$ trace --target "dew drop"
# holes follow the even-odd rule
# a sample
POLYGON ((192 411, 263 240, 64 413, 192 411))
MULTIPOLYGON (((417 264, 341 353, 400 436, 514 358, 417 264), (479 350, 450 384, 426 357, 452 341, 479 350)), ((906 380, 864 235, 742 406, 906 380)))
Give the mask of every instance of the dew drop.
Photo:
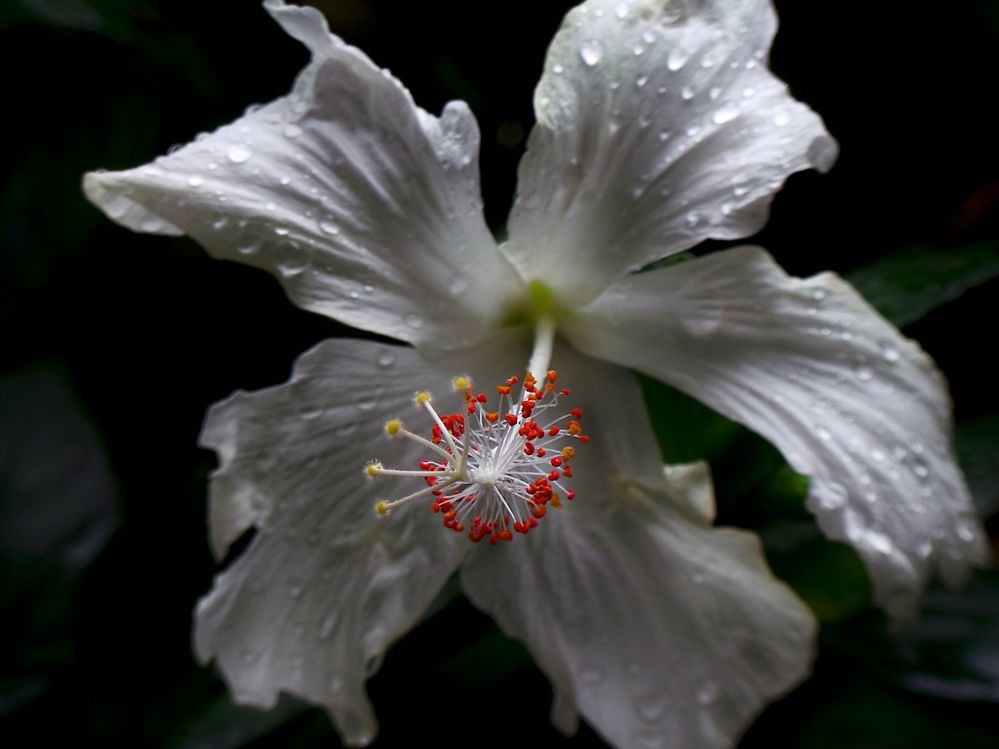
POLYGON ((830 482, 824 486, 824 490, 820 495, 819 500, 819 504, 822 509, 829 511, 840 509, 846 504, 848 496, 847 491, 844 486, 836 482, 830 482))
POLYGON ((791 119, 790 115, 783 111, 777 113, 773 118, 773 122, 775 126, 780 127, 784 127, 790 123, 791 119))
POLYGON ((912 470, 915 475, 920 478, 927 478, 930 472, 929 468, 924 461, 918 459, 913 461, 912 466, 912 470))
POLYGON ((681 48, 674 48, 669 54, 667 58, 667 66, 670 71, 676 72, 683 68, 688 61, 690 56, 689 53, 681 48))
POLYGON ((730 122, 736 119, 740 115, 740 111, 738 108, 730 106, 724 106, 713 115, 712 120, 715 124, 722 124, 730 122))
POLYGON ((621 3, 616 6, 615 10, 615 14, 618 19, 623 19, 627 16, 628 12, 628 8, 625 3, 621 3))
POLYGON ((583 42, 580 48, 580 55, 584 63, 588 66, 592 67, 598 64, 603 55, 603 48, 599 41, 594 39, 583 42))
POLYGON ((421 317, 417 313, 410 312, 405 315, 405 320, 406 324, 415 329, 422 327, 423 321, 421 317))
POLYGON ((321 232, 328 235, 336 235, 340 233, 339 227, 335 224, 329 221, 323 220, 318 225, 321 232))
POLYGON ((891 363, 899 361, 900 355, 899 351, 889 343, 883 342, 880 346, 881 355, 884 360, 891 363))
POLYGON ((681 91, 681 95, 682 99, 686 101, 690 101, 694 97, 695 93, 693 89, 689 86, 684 86, 681 91))
POLYGON ((858 364, 853 370, 856 378, 864 382, 868 382, 872 380, 874 375, 873 371, 869 366, 862 364, 858 364))
POLYGON ((205 182, 204 178, 200 176, 195 175, 190 177, 188 181, 189 186, 196 188, 202 186, 205 182))
POLYGON ((303 132, 302 128, 298 125, 293 123, 288 123, 283 130, 283 135, 287 138, 291 139, 298 138, 303 132))
POLYGON ((956 532, 959 538, 964 541, 969 543, 974 541, 977 535, 974 528, 968 520, 964 519, 960 519, 956 525, 956 532))
POLYGON ((565 69, 563 65, 559 64, 555 64, 552 69, 555 74, 559 75, 563 74, 565 69))
POLYGON ((637 745, 646 749, 662 749, 665 743, 665 739, 662 733, 649 731, 639 731, 634 734, 634 738, 637 745))
POLYGON ((707 681, 698 690, 696 694, 697 702, 702 706, 710 706, 716 703, 720 695, 720 690, 718 684, 712 681, 707 681))
POLYGON ((260 654, 256 651, 247 649, 243 651, 241 657, 241 662, 243 666, 248 668, 254 666, 259 660, 260 654))
POLYGON ((666 714, 667 704, 661 695, 654 695, 639 700, 636 705, 637 711, 641 719, 650 723, 656 723, 666 714))
POLYGON ((379 354, 377 361, 378 365, 382 367, 390 367, 396 360, 396 354, 386 351, 379 354))
POLYGON ((274 233, 279 236, 287 236, 290 230, 284 226, 278 226, 274 228, 274 233))
POLYGON ((245 256, 251 255, 257 252, 258 247, 254 245, 245 245, 237 248, 237 252, 242 255, 245 256))
POLYGON ((227 157, 230 162, 238 164, 244 163, 252 157, 252 152, 246 147, 239 145, 231 145, 227 151, 227 157))

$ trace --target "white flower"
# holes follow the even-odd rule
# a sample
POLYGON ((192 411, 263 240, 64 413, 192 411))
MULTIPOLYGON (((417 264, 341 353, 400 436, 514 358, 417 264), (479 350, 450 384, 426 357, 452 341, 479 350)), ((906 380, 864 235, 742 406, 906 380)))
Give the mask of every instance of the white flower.
MULTIPOLYGON (((932 572, 955 584, 986 555, 983 538, 949 447, 949 400, 934 364, 834 275, 789 279, 761 249, 738 248, 647 273, 633 271, 706 239, 747 237, 764 223, 771 198, 790 172, 830 166, 838 149, 815 114, 792 98, 765 66, 777 20, 767 0, 590 0, 570 13, 552 43, 535 101, 538 123, 532 132, 505 245, 498 249, 483 220, 478 179, 476 122, 463 102, 451 102, 438 119, 418 108, 399 82, 329 32, 318 12, 269 0, 267 10, 313 53, 293 92, 144 167, 85 177, 86 195, 119 223, 142 232, 191 235, 214 255, 272 270, 298 305, 410 345, 331 339, 301 357, 288 384, 230 398, 210 410, 201 440, 221 456, 211 489, 211 541, 218 557, 251 526, 259 532, 197 608, 196 647, 204 661, 215 658, 237 701, 268 707, 282 689, 327 707, 347 743, 363 745, 377 730, 363 687, 389 645, 416 622, 444 583, 459 567, 465 592, 512 636, 524 641, 555 686, 554 723, 571 732, 580 713, 614 746, 714 747, 730 745, 765 703, 803 679, 810 665, 815 623, 806 608, 770 574, 752 534, 713 527, 713 497, 703 466, 664 470, 631 368, 664 380, 766 436, 811 483, 809 505, 826 535, 852 543, 868 567, 879 603, 895 616, 907 616, 932 572), (413 481, 364 464, 376 456, 387 466, 416 468, 428 448, 411 439, 386 440, 383 430, 420 388, 439 389, 459 372, 486 388, 522 371, 531 356, 531 371, 556 367, 594 440, 573 460, 578 498, 528 536, 490 548, 440 528, 439 517, 416 505, 376 518, 374 500, 409 495, 413 481)), ((491 489, 498 472, 453 473, 491 489)), ((416 412, 406 418, 418 433, 433 423, 416 412)))

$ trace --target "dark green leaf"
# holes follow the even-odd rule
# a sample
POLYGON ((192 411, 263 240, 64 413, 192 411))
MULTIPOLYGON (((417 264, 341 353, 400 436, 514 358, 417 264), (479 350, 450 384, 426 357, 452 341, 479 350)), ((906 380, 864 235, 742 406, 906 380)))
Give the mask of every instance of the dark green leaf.
POLYGON ((890 321, 901 328, 913 323, 934 309, 960 296, 964 291, 999 275, 999 242, 984 242, 951 249, 915 249, 894 254, 852 272, 846 277, 863 296, 890 321))
POLYGON ((955 436, 955 444, 961 466, 963 469, 978 510, 983 517, 989 517, 999 511, 999 413, 993 413, 958 425, 955 436))

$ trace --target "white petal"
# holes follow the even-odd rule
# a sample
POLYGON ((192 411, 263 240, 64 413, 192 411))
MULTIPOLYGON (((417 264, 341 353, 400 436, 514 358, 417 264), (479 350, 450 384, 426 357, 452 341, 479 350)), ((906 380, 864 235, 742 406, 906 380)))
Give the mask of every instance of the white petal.
POLYGON ((469 541, 442 528, 437 517, 418 504, 379 519, 373 509, 376 498, 397 498, 423 487, 418 481, 383 477, 373 481, 363 475, 366 461, 379 458, 387 467, 416 468, 422 453, 406 440, 384 437, 385 420, 402 416, 416 431, 430 431, 411 401, 415 389, 439 385, 442 391, 453 373, 449 363, 442 372, 411 349, 351 340, 332 340, 301 356, 289 383, 253 393, 239 393, 211 408, 201 441, 218 452, 221 464, 210 485, 213 546, 218 557, 245 528, 258 529, 246 552, 218 577, 210 594, 199 603, 196 620, 196 649, 201 660, 215 659, 238 702, 272 707, 280 691, 290 692, 328 709, 347 743, 359 746, 372 738, 377 727, 364 691, 364 680, 376 670, 387 647, 414 624, 467 551, 469 541))
POLYGON ((505 251, 527 279, 541 278, 565 297, 587 302, 623 274, 709 238, 737 238, 754 233, 765 223, 771 198, 791 173, 812 167, 828 170, 838 149, 813 111, 792 99, 784 86, 766 68, 766 56, 777 24, 769 0, 708 0, 699 3, 646 0, 590 0, 569 13, 552 45, 534 101, 538 120, 519 171, 519 194, 509 223, 510 239, 505 251))
POLYGON ((482 216, 477 160, 479 141, 478 126, 464 102, 451 102, 438 120, 416 106, 404 86, 358 51, 330 34, 316 9, 291 7, 273 1, 267 7, 287 32, 309 46, 314 59, 296 81, 293 92, 145 166, 121 172, 88 174, 83 184, 88 197, 116 221, 134 230, 169 234, 188 233, 214 256, 245 262, 274 272, 296 304, 353 325, 415 343, 431 342, 439 346, 460 346, 483 338, 513 289, 516 275, 498 252, 482 216))
MULTIPOLYGON (((549 514, 529 536, 498 548, 477 549, 461 571, 465 590, 476 605, 493 615, 507 634, 525 642, 557 691, 552 721, 562 730, 573 730, 573 706, 614 746, 689 749, 730 746, 765 704, 800 681, 810 669, 815 624, 806 607, 768 573, 757 539, 747 532, 712 528, 702 519, 676 510, 693 502, 680 496, 688 491, 711 492, 705 467, 678 469, 679 486, 650 489, 642 479, 621 467, 606 449, 612 442, 628 442, 629 434, 605 430, 600 407, 584 396, 585 423, 594 440, 576 452, 577 498, 560 512, 549 514)), ((627 373, 622 370, 609 383, 601 375, 573 393, 602 389, 608 405, 623 395, 614 386, 627 373)))
POLYGON ((829 273, 806 279, 789 278, 760 248, 740 248, 621 280, 574 319, 568 335, 581 349, 664 380, 760 433, 778 447, 794 469, 811 477, 809 505, 827 536, 854 544, 872 576, 878 602, 896 617, 909 616, 933 567, 949 584, 960 584, 973 566, 986 560, 985 542, 950 444, 950 404, 943 379, 927 355, 884 320, 845 282, 829 273))

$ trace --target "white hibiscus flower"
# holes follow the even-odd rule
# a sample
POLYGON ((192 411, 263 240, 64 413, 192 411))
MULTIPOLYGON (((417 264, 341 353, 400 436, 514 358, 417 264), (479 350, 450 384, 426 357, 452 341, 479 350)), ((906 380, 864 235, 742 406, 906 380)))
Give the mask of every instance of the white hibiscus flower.
MULTIPOLYGON (((216 660, 237 701, 267 707, 284 690, 326 707, 347 743, 364 745, 377 729, 363 686, 392 642, 411 627, 456 570, 470 599, 528 647, 555 687, 554 723, 571 732, 580 713, 612 744, 701 748, 731 745, 767 702, 802 680, 810 667, 815 623, 807 608, 769 573, 754 535, 713 526, 713 497, 703 466, 664 470, 632 368, 667 382, 769 438, 796 470, 811 477, 809 505, 826 535, 853 544, 868 567, 879 603, 895 616, 907 616, 932 572, 955 585, 985 556, 983 538, 949 445, 949 406, 943 380, 931 361, 835 276, 791 279, 759 248, 738 248, 647 273, 637 269, 710 238, 733 239, 759 230, 774 192, 794 170, 830 167, 838 149, 815 114, 795 100, 765 66, 777 22, 768 0, 590 0, 569 13, 549 50, 506 243, 498 248, 483 221, 477 168, 478 130, 468 107, 453 101, 438 119, 417 107, 402 84, 328 31, 319 12, 268 0, 266 10, 313 54, 291 93, 142 168, 85 176, 85 193, 113 219, 134 231, 191 236, 215 255, 272 270, 299 306, 401 341, 400 345, 330 339, 301 357, 287 385, 236 395, 210 409, 201 440, 221 457, 211 488, 211 541, 218 557, 248 528, 258 533, 198 606, 195 639, 200 658, 216 660), (579 497, 523 538, 490 547, 439 527, 440 516, 414 505, 378 519, 372 505, 417 491, 410 478, 363 465, 376 456, 387 466, 416 469, 422 459, 448 463, 465 491, 512 503, 516 518, 533 505, 513 488, 524 458, 459 470, 457 438, 443 453, 413 439, 385 439, 385 422, 402 415, 416 432, 434 426, 427 412, 403 413, 415 390, 438 388, 436 404, 453 411, 443 387, 460 372, 485 389, 525 367, 540 377, 552 365, 573 394, 553 409, 579 407, 592 440, 571 461, 579 497)), ((489 442, 484 420, 467 419, 480 455, 499 455, 503 440, 489 442)))

